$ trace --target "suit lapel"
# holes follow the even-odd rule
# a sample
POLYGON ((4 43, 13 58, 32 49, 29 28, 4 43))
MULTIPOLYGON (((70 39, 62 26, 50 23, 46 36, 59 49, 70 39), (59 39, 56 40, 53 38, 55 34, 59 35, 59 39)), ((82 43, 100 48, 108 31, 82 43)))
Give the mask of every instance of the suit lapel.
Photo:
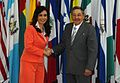
MULTIPOLYGON (((73 24, 74 23, 70 24, 69 28, 68 26, 69 30, 69 31, 68 35, 69 34, 68 40, 69 38, 69 41, 71 41, 71 37, 73 25, 73 24)), ((71 44, 71 42, 69 42, 69 47, 71 44)))
POLYGON ((79 28, 75 36, 75 38, 73 42, 73 44, 78 40, 76 39, 80 39, 78 38, 82 35, 85 28, 84 25, 84 21, 79 28))

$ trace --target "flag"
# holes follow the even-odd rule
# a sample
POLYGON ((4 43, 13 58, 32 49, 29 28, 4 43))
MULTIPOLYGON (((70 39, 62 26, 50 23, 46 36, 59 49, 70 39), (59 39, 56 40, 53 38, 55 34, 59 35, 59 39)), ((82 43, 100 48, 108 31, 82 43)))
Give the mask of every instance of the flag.
POLYGON ((115 67, 115 81, 118 83, 120 83, 120 65, 117 57, 116 56, 115 67))
POLYGON ((114 0, 108 1, 110 0, 106 0, 106 25, 107 39, 107 82, 109 82, 111 78, 112 75, 113 77, 114 73, 114 60, 113 47, 113 24, 112 26, 113 22, 112 24, 113 15, 114 5, 114 0))
POLYGON ((120 38, 120 10, 119 12, 120 4, 120 0, 116 0, 117 4, 116 5, 116 22, 117 26, 116 29, 117 27, 116 32, 116 55, 117 55, 116 59, 115 72, 115 80, 119 83, 120 81, 120 42, 119 44, 120 38))
POLYGON ((7 45, 6 47, 7 43, 7 34, 6 19, 6 14, 5 10, 6 8, 5 7, 7 3, 6 1, 0 1, 0 82, 3 83, 1 82, 6 82, 7 79, 8 81, 9 75, 9 65, 7 53, 7 45))
MULTIPOLYGON (((48 47, 52 48, 53 47, 58 44, 58 32, 59 22, 58 18, 59 12, 58 14, 59 8, 58 10, 59 6, 59 1, 58 0, 54 1, 53 0, 49 0, 49 2, 47 1, 48 2, 47 5, 50 11, 50 26, 52 27, 51 30, 51 34, 49 38, 49 42, 48 47)), ((54 58, 56 57, 51 56, 49 57, 48 58, 48 64, 47 79, 47 83, 52 83, 53 81, 53 83, 57 81, 56 78, 57 73, 56 72, 58 68, 56 64, 57 62, 56 61, 60 62, 58 61, 58 57, 54 58)))
POLYGON ((37 2, 36 0, 26 0, 26 25, 28 25, 32 20, 33 15, 36 8, 37 2))
POLYGON ((18 9, 18 4, 17 0, 8 0, 7 13, 7 33, 8 37, 7 35, 8 39, 7 45, 8 51, 9 65, 10 69, 9 70, 10 79, 10 83, 18 83, 19 77, 19 56, 20 58, 19 53, 19 24, 18 9))
POLYGON ((95 71, 97 74, 95 76, 97 79, 93 78, 92 81, 94 79, 94 82, 93 81, 91 82, 95 83, 99 82, 97 83, 101 82, 99 83, 105 83, 106 81, 106 65, 107 67, 106 63, 107 65, 106 59, 106 55, 107 57, 106 52, 106 34, 105 19, 106 15, 105 8, 105 0, 97 0, 99 1, 93 0, 92 3, 92 9, 96 8, 95 9, 95 10, 92 11, 92 19, 93 17, 92 21, 94 22, 92 22, 96 29, 96 31, 98 42, 98 59, 97 63, 98 63, 97 69, 95 69, 95 71))
POLYGON ((99 28, 100 32, 99 30, 100 38, 99 42, 100 40, 99 48, 99 57, 98 60, 99 58, 98 63, 98 78, 100 83, 105 83, 106 81, 107 67, 106 69, 107 63, 106 59, 107 61, 107 54, 106 49, 107 51, 107 46, 106 31, 106 1, 105 0, 101 0, 100 3, 101 4, 100 7, 100 16, 99 14, 100 18, 99 20, 100 20, 99 28))
MULTIPOLYGON (((98 44, 98 48, 99 48, 101 48, 97 50, 99 51, 98 52, 98 53, 96 62, 94 70, 94 73, 91 78, 91 83, 99 83, 98 76, 98 68, 99 60, 97 59, 99 59, 100 49, 101 49, 103 49, 101 47, 100 40, 100 17, 101 13, 100 9, 101 5, 101 0, 96 0, 98 1, 94 0, 91 0, 90 5, 91 3, 91 13, 89 12, 88 14, 89 16, 86 15, 86 18, 88 19, 85 19, 86 21, 92 23, 93 26, 94 24, 96 31, 97 38, 98 44), (93 9, 94 9, 94 10, 93 11, 93 9), (97 12, 97 13, 96 14, 96 12, 97 12), (90 14, 89 15, 89 13, 90 13, 90 14), (91 16, 90 17, 90 15, 91 15, 91 16)), ((84 7, 84 6, 83 5, 83 7, 84 7)), ((85 8, 86 8, 86 7, 85 6, 85 8)), ((88 11, 89 11, 89 10, 88 9, 88 11)), ((103 74, 103 76, 104 76, 104 75, 103 74)))
POLYGON ((81 4, 81 8, 84 10, 85 14, 85 21, 90 22, 91 22, 91 3, 92 5, 91 0, 82 0, 81 4))
MULTIPOLYGON (((59 18, 60 23, 60 27, 57 28, 59 29, 58 32, 59 32, 58 35, 58 43, 61 41, 62 35, 66 24, 70 22, 70 6, 71 2, 70 4, 71 0, 66 0, 68 1, 64 0, 61 0, 61 2, 60 9, 61 7, 60 12, 60 20, 59 18)), ((58 83, 66 83, 66 57, 65 52, 60 55, 62 56, 59 56, 59 65, 58 63, 59 67, 59 74, 57 75, 58 83)))
POLYGON ((38 5, 37 3, 37 5, 46 6, 46 0, 37 0, 38 5))
POLYGON ((19 53, 20 57, 21 57, 24 47, 24 34, 26 27, 26 0, 19 0, 19 21, 20 29, 19 34, 20 32, 19 37, 19 53))
POLYGON ((116 51, 119 64, 120 64, 120 52, 118 51, 120 48, 120 43, 118 42, 120 39, 119 35, 120 36, 119 30, 120 24, 120 18, 117 18, 117 38, 116 45, 117 43, 116 47, 116 51))
MULTIPOLYGON (((98 43, 98 48, 101 46, 100 41, 100 28, 99 30, 100 24, 100 12, 101 14, 100 10, 101 0, 97 0, 96 2, 96 0, 92 0, 91 3, 91 14, 90 14, 92 18, 92 24, 95 26, 96 32, 98 43), (92 10, 93 8, 94 10, 92 10), (95 8, 96 9, 94 9, 94 8, 95 8)), ((94 70, 94 74, 93 74, 91 79, 91 83, 98 83, 98 66, 99 62, 98 64, 99 59, 98 61, 99 56, 98 56, 96 63, 94 70)), ((98 55, 99 55, 99 51, 98 49, 98 55)), ((83 7, 84 7, 84 6, 83 5, 83 7)), ((85 6, 85 8, 86 8, 86 7, 85 6)))
POLYGON ((82 0, 71 0, 73 1, 72 4, 73 4, 72 7, 76 6, 80 6, 82 0))

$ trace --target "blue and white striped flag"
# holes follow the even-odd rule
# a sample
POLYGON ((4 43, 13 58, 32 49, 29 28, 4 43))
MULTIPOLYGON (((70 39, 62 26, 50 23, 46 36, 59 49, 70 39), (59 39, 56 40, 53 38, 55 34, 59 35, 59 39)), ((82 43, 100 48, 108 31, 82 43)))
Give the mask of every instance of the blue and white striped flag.
MULTIPOLYGON (((107 67, 106 63, 107 65, 106 58, 107 60, 106 49, 106 41, 107 43, 106 39, 106 35, 105 22, 105 14, 106 16, 105 9, 105 0, 96 0, 98 1, 94 0, 93 1, 93 5, 92 9, 94 6, 95 10, 93 12, 92 10, 93 20, 93 24, 95 25, 96 29, 97 36, 98 38, 98 47, 99 45, 98 54, 98 71, 97 69, 98 76, 95 77, 98 77, 100 83, 105 83, 106 81, 106 65, 107 67)), ((96 83, 95 81, 94 83, 96 83)))
MULTIPOLYGON (((61 7, 60 14, 60 20, 59 18, 60 22, 60 27, 58 28, 59 30, 58 29, 59 32, 58 37, 58 41, 59 43, 62 37, 63 32, 66 24, 70 22, 70 6, 71 0, 61 0, 61 2, 60 9, 61 7)), ((66 70, 66 57, 64 52, 63 55, 62 53, 60 57, 59 55, 59 65, 58 63, 59 67, 59 72, 60 72, 58 76, 57 74, 58 83, 66 83, 66 78, 65 74, 66 70)))
POLYGON ((19 77, 19 25, 18 10, 18 1, 16 0, 8 0, 7 13, 7 28, 8 40, 7 44, 8 43, 7 45, 8 47, 7 46, 8 50, 7 49, 8 53, 7 52, 9 59, 9 64, 10 68, 9 71, 10 79, 10 83, 18 83, 19 77))

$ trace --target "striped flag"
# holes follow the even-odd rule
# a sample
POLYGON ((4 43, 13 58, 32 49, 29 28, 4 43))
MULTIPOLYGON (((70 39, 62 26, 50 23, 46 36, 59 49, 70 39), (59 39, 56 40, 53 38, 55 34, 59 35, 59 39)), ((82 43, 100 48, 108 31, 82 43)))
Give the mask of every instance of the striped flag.
MULTIPOLYGON (((114 11, 113 11, 112 25, 113 25, 113 54, 114 54, 114 64, 115 66, 114 66, 114 70, 115 70, 114 76, 112 76, 111 80, 110 79, 111 83, 115 83, 116 82, 116 70, 117 68, 120 69, 117 66, 120 66, 118 64, 117 56, 116 56, 116 14, 117 12, 116 11, 117 8, 116 8, 117 7, 117 0, 114 0, 114 11)), ((117 72, 118 74, 120 74, 120 72, 119 73, 117 72)), ((120 70, 119 71, 120 71, 120 70)))
MULTIPOLYGON (((100 27, 100 14, 101 12, 100 11, 101 0, 97 0, 97 1, 96 0, 92 0, 92 2, 91 2, 91 16, 92 16, 92 23, 95 26, 96 29, 97 38, 99 38, 97 39, 98 40, 98 47, 102 46, 100 45, 100 29, 99 28, 100 27), (94 10, 92 10, 93 8, 94 10), (95 9, 94 8, 95 8, 95 9)), ((98 58, 94 69, 94 75, 93 74, 91 79, 91 83, 97 83, 98 82, 98 58)), ((98 52, 100 51, 98 50, 98 52)), ((99 58, 99 57, 98 57, 99 58)))
POLYGON ((111 78, 112 75, 113 77, 114 73, 114 60, 113 47, 113 24, 112 26, 113 22, 112 24, 113 15, 114 5, 114 0, 108 1, 110 0, 106 0, 106 24, 107 38, 107 82, 109 82, 111 78))
POLYGON ((92 11, 93 24, 95 25, 96 29, 97 36, 98 40, 98 49, 99 47, 98 52, 98 66, 96 71, 94 72, 98 73, 94 76, 99 78, 97 80, 93 78, 95 81, 92 83, 98 83, 96 82, 100 83, 98 82, 103 83, 107 82, 106 81, 106 65, 107 67, 106 63, 107 65, 106 59, 106 55, 107 57, 106 52, 106 34, 105 19, 105 14, 106 16, 105 7, 105 0, 96 0, 98 1, 94 0, 92 2, 92 6, 93 10, 94 8, 96 9, 92 11))
MULTIPOLYGON (((58 39, 58 43, 59 43, 62 37, 63 32, 66 24, 70 22, 70 6, 71 2, 70 4, 71 0, 66 0, 68 1, 64 0, 61 0, 61 2, 60 9, 61 7, 60 14, 60 28, 57 29, 59 29, 58 32, 59 30, 58 37, 59 35, 58 39)), ((60 57, 59 55, 59 69, 60 67, 59 71, 60 71, 59 75, 57 75, 58 83, 66 83, 66 74, 65 76, 66 70, 66 58, 65 53, 62 53, 60 57)))
MULTIPOLYGON (((47 1, 49 5, 47 5, 50 10, 50 26, 52 27, 51 30, 52 28, 51 33, 49 40, 49 44, 47 45, 51 48, 56 45, 58 44, 58 28, 60 23, 58 19, 59 11, 59 0, 53 1, 55 0, 49 0, 49 2, 47 1)), ((47 79, 48 83, 52 83, 53 81, 53 83, 57 81, 56 78, 57 72, 59 68, 56 64, 57 64, 57 61, 59 64, 59 60, 58 57, 54 58, 56 57, 51 56, 49 57, 48 58, 48 69, 47 73, 48 81, 47 79)))
POLYGON ((20 29, 19 34, 20 32, 19 37, 19 55, 21 56, 23 51, 24 45, 24 34, 26 26, 26 0, 19 0, 19 21, 20 29))
MULTIPOLYGON (((61 39, 65 24, 68 22, 69 22, 70 12, 70 0, 66 1, 67 0, 62 0, 61 2, 57 0, 55 3, 53 0, 50 0, 50 25, 52 26, 52 30, 51 35, 49 40, 51 41, 52 47, 53 47, 59 43, 61 39)), ((53 59, 53 57, 49 57, 48 60, 48 81, 50 83, 54 81, 55 79, 56 81, 56 75, 57 73, 57 77, 58 83, 65 83, 64 81, 66 80, 61 78, 65 76, 65 71, 64 67, 65 69, 64 65, 65 67, 64 61, 65 63, 65 57, 59 56, 57 57, 55 58, 57 59, 53 59), (53 76, 50 76, 49 75, 51 75, 51 72, 53 76), (52 66, 49 65, 53 64, 52 65, 52 66), (63 66, 62 64, 63 62, 63 66), (63 72, 62 70, 63 68, 63 72), (55 70, 52 70, 53 69, 55 70)))
POLYGON ((76 6, 80 6, 81 5, 81 1, 83 0, 70 0, 74 2, 71 3, 73 4, 72 7, 76 6))
POLYGON ((28 25, 32 20, 33 15, 35 8, 36 10, 37 1, 35 0, 26 0, 26 25, 28 25))
POLYGON ((7 45, 6 47, 7 43, 7 33, 6 20, 6 16, 5 7, 7 3, 6 1, 1 0, 0 3, 0 83, 5 82, 6 82, 7 79, 8 81, 9 75, 8 73, 9 69, 9 65, 7 53, 7 45))
POLYGON ((10 83, 18 83, 19 77, 19 56, 20 58, 19 53, 19 25, 18 10, 18 4, 17 0, 8 0, 7 13, 7 28, 8 42, 7 41, 8 45, 7 43, 8 48, 7 46, 8 50, 8 54, 10 69, 9 68, 10 79, 10 83))
POLYGON ((90 22, 91 22, 92 18, 91 20, 91 3, 92 5, 91 0, 82 0, 81 5, 81 6, 85 13, 85 21, 90 22))
POLYGON ((116 0, 117 4, 116 5, 116 20, 117 24, 116 37, 116 55, 117 55, 116 60, 116 64, 115 67, 116 65, 115 70, 115 80, 119 83, 120 81, 120 42, 119 44, 120 38, 120 10, 119 12, 120 4, 120 0, 116 0))
POLYGON ((107 47, 106 32, 106 4, 105 0, 101 0, 100 3, 101 3, 100 8, 101 8, 100 13, 101 11, 100 16, 100 21, 99 28, 100 32, 99 30, 100 38, 99 42, 100 41, 99 47, 99 51, 98 66, 98 78, 100 83, 105 83, 106 81, 107 67, 106 69, 107 63, 106 59, 107 61, 107 51, 106 53, 107 47))

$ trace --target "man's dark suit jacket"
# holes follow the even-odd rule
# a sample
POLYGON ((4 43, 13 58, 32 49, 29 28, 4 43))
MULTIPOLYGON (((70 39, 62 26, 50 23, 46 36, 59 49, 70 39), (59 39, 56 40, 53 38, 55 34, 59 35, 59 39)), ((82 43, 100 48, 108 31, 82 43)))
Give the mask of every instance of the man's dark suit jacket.
POLYGON ((97 54, 98 47, 97 44, 97 40, 95 28, 91 25, 85 22, 83 22, 77 32, 74 40, 72 46, 71 43, 71 36, 73 25, 73 23, 70 23, 66 25, 62 38, 62 41, 57 46, 53 47, 54 54, 57 55, 58 55, 63 52, 64 48, 66 52, 66 73, 69 73, 77 75, 83 75, 84 71, 86 68, 92 70, 93 70, 96 62, 97 54))

